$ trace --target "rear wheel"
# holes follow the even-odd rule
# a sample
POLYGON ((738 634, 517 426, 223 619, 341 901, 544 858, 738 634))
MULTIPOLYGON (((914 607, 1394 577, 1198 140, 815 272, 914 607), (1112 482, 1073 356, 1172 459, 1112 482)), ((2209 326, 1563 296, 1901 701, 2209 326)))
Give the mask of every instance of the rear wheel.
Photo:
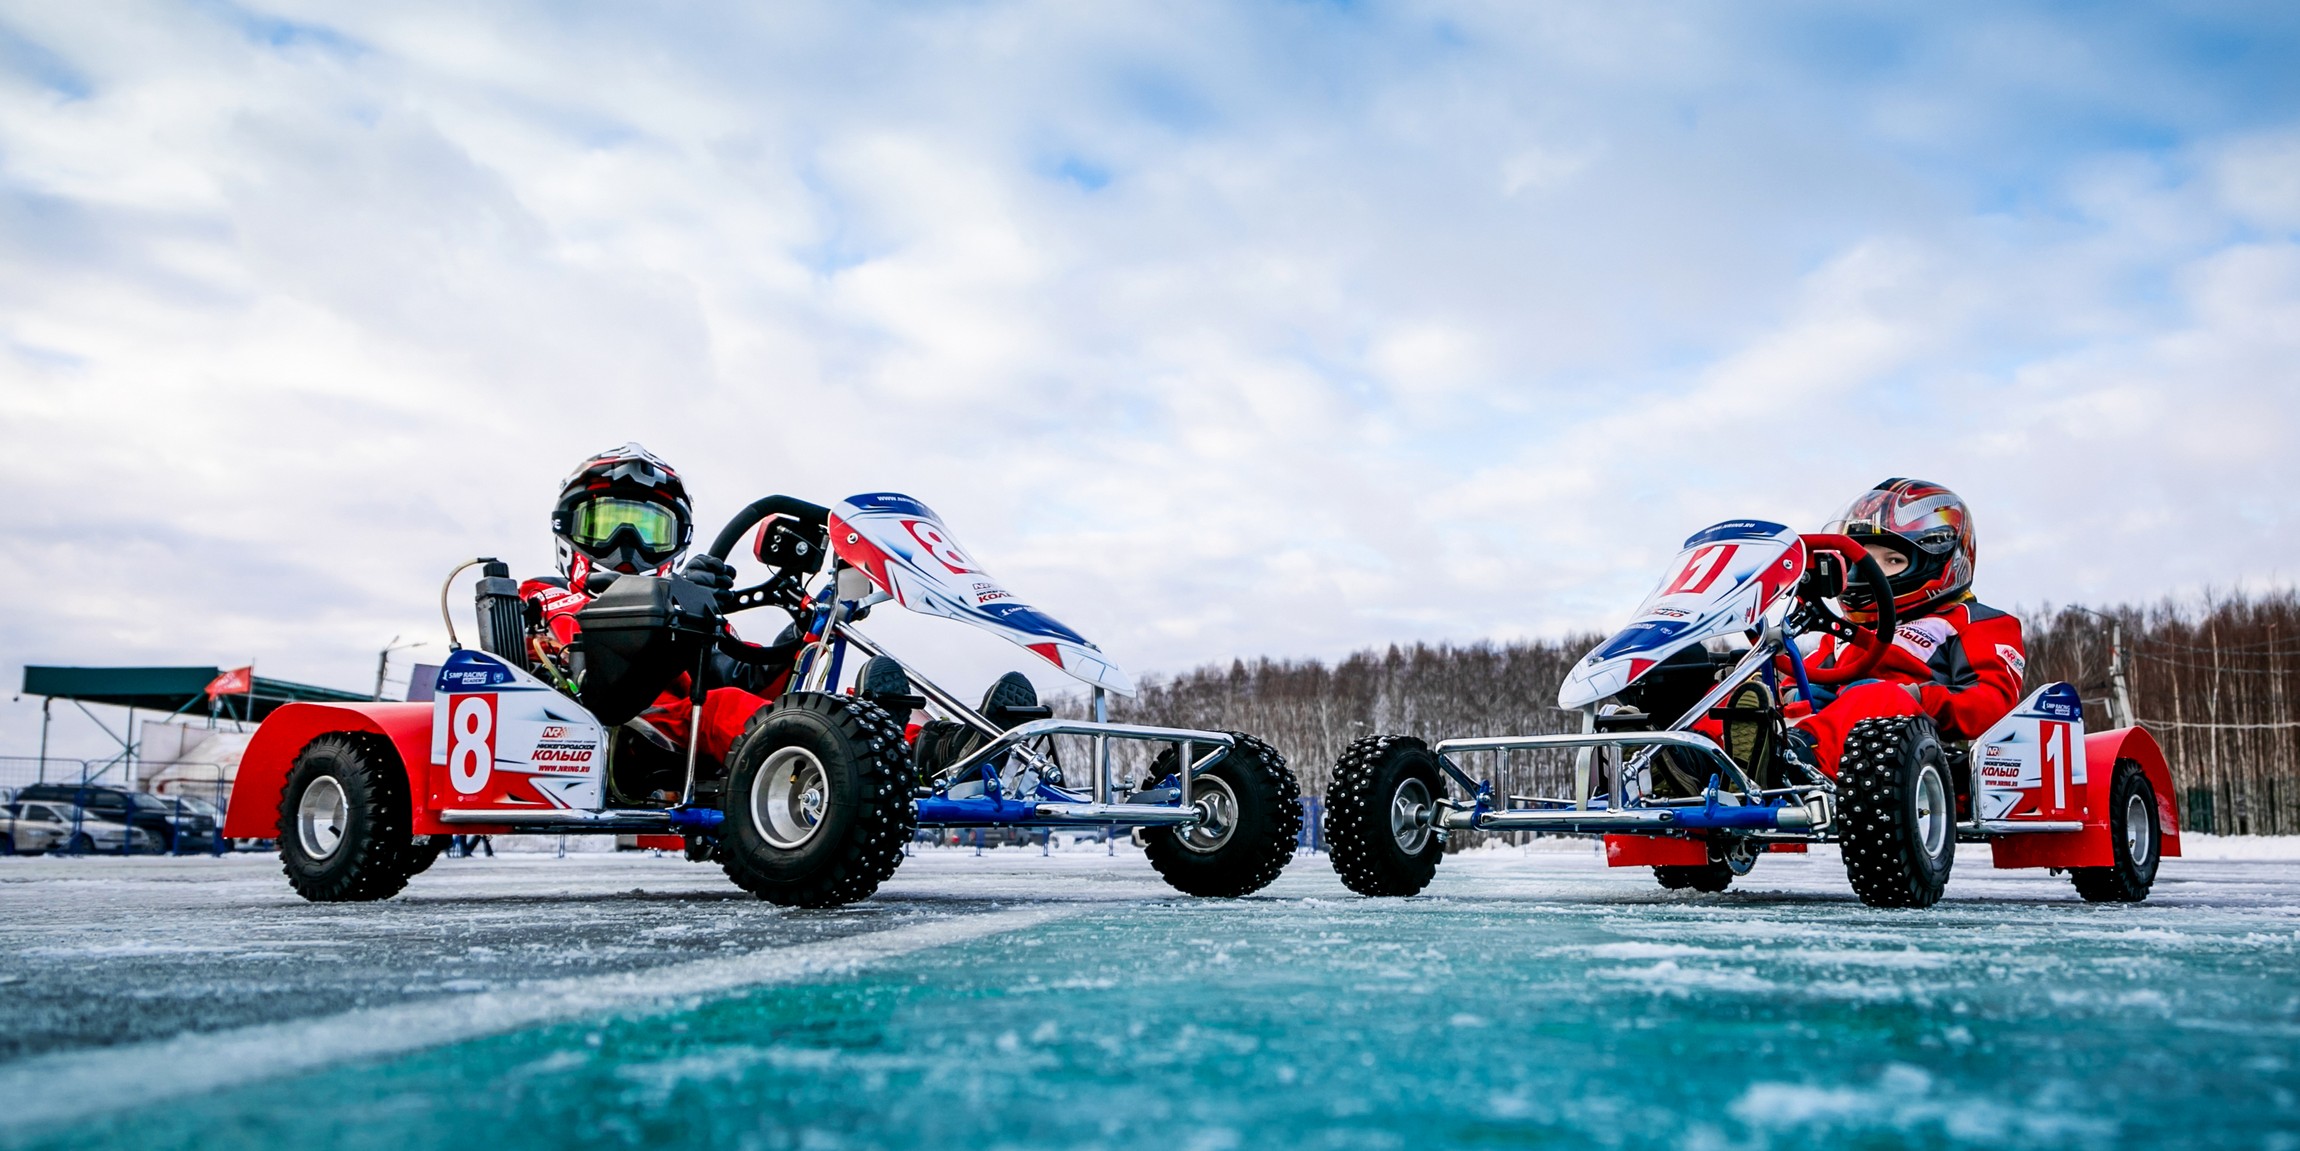
POLYGON ((409 878, 410 812, 406 773, 388 742, 369 734, 325 734, 311 742, 298 756, 283 790, 277 829, 284 870, 297 893, 314 902, 372 901, 388 898, 403 889, 409 878))
POLYGON ((2070 877, 2083 900, 2094 902, 2140 902, 2148 896, 2160 861, 2161 833, 2156 794, 2143 769, 2133 760, 2121 759, 2116 762, 2110 788, 2110 825, 2114 863, 2106 867, 2073 868, 2070 877))
POLYGON ((1327 798, 1327 839, 1332 863, 1347 888, 1367 896, 1411 896, 1429 885, 1445 848, 1435 827, 1436 803, 1445 794, 1437 759, 1422 740, 1405 736, 1372 736, 1351 743, 1338 762, 1327 798))
POLYGON ((1915 716, 1862 720, 1847 735, 1838 783, 1841 797, 1840 836, 1844 861, 1855 892, 1864 903, 1876 907, 1929 907, 1940 898, 1953 865, 1955 841, 1953 794, 1943 749, 1930 718, 1915 716))
MULTIPOLYGON (((1276 749, 1249 735, 1232 732, 1234 747, 1215 764, 1192 777, 1192 800, 1202 820, 1189 828, 1155 828, 1144 833, 1145 851, 1152 866, 1176 889, 1200 897, 1242 897, 1271 883, 1291 860, 1300 835, 1299 785, 1276 749)), ((1151 771, 1160 780, 1178 764, 1178 756, 1169 749, 1151 771)))
POLYGON ((730 769, 719 857, 729 878, 766 901, 786 906, 833 907, 866 898, 896 870, 915 820, 901 730, 883 709, 859 698, 795 692, 757 713, 728 755, 730 769))

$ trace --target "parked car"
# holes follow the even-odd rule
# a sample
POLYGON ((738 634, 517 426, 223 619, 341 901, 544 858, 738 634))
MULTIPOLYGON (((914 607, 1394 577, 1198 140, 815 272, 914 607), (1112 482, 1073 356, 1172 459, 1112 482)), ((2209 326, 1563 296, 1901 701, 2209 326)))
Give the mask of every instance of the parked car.
POLYGON ((63 802, 27 800, 0 807, 10 819, 12 828, 34 825, 42 827, 52 836, 53 850, 73 852, 135 853, 158 850, 163 841, 149 832, 103 816, 99 813, 63 802))
MULTIPOLYGON (((202 797, 181 792, 158 796, 159 800, 177 810, 193 815, 212 819, 219 833, 225 818, 225 809, 217 803, 202 797)), ((218 850, 227 851, 242 849, 242 845, 236 841, 225 839, 218 850)))
POLYGON ((212 850, 216 847, 219 822, 212 813, 202 814, 191 805, 117 786, 51 782, 28 785, 19 792, 18 801, 36 800, 77 806, 101 818, 131 824, 151 837, 160 850, 175 853, 212 850))
POLYGON ((0 853, 29 855, 45 853, 64 843, 69 831, 69 827, 49 818, 45 811, 34 814, 20 815, 10 805, 0 804, 0 853))

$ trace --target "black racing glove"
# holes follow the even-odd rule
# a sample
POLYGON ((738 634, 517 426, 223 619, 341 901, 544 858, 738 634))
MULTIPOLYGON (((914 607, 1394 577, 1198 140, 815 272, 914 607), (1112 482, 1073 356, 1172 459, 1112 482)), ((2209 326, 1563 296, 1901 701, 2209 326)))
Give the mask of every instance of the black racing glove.
POLYGON ((705 553, 697 555, 689 559, 680 570, 681 578, 710 589, 723 592, 733 589, 735 570, 732 565, 723 560, 705 553))

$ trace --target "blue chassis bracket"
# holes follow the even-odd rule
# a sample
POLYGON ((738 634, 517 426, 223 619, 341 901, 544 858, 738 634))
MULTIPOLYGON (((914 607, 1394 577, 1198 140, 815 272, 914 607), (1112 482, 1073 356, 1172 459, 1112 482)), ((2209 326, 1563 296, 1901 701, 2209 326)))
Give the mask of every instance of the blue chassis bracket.
MULTIPOLYGON (((981 777, 986 789, 982 796, 953 799, 941 792, 915 800, 918 825, 923 827, 1018 826, 1036 825, 1037 802, 1076 804, 1090 802, 1090 797, 1041 783, 1031 800, 1012 799, 1002 796, 993 770, 986 764, 981 777)), ((1044 826, 1133 826, 1137 822, 1115 817, 1107 821, 1084 825, 1074 820, 1046 821, 1044 826)), ((1141 806, 1147 811, 1170 812, 1180 809, 1178 802, 1113 806, 1141 806)), ((1179 783, 1171 774, 1159 783, 1158 791, 1177 787, 1179 783)), ((1142 823, 1171 823, 1147 820, 1142 823)))
MULTIPOLYGON (((1811 829, 1803 827, 1782 828, 1779 822, 1780 813, 1798 809, 1783 799, 1761 805, 1725 805, 1717 803, 1717 793, 1713 788, 1700 805, 1626 805, 1620 810, 1669 816, 1666 826, 1650 828, 1618 827, 1598 830, 1627 834, 1649 834, 1677 831, 1750 830, 1804 833, 1811 829)), ((1530 830, 1523 827, 1489 826, 1485 816, 1500 813, 1484 805, 1481 798, 1473 830, 1490 831, 1530 830)), ((1589 811, 1593 813, 1611 811, 1605 798, 1593 797, 1589 811)), ((1572 810, 1568 808, 1546 807, 1535 809, 1518 808, 1513 810, 1572 810)))

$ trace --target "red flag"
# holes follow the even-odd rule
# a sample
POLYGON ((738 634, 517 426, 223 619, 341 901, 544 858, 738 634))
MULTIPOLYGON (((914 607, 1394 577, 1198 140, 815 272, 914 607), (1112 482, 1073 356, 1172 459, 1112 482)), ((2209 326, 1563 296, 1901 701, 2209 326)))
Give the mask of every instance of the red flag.
POLYGON ((223 671, 208 684, 205 690, 207 696, 213 701, 219 696, 252 693, 252 665, 236 669, 223 671))

